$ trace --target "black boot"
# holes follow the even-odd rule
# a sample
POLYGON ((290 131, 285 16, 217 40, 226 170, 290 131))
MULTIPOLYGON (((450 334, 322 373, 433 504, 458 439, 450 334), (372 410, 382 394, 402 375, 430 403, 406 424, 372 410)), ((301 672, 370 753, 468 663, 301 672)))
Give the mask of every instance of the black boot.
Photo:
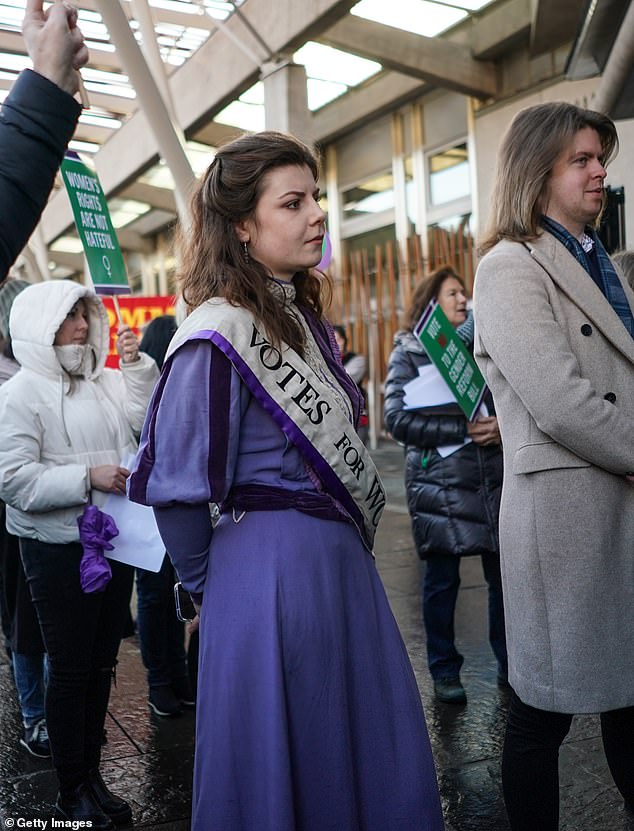
POLYGON ((55 818, 70 821, 82 821, 90 823, 89 827, 96 831, 108 831, 115 828, 112 820, 99 806, 91 790, 86 784, 82 783, 73 790, 64 796, 60 793, 55 804, 55 818))
POLYGON ((87 773, 87 781, 93 796, 101 810, 117 825, 125 825, 131 823, 132 819, 132 813, 130 805, 124 800, 111 792, 107 787, 102 778, 98 769, 94 768, 87 773))

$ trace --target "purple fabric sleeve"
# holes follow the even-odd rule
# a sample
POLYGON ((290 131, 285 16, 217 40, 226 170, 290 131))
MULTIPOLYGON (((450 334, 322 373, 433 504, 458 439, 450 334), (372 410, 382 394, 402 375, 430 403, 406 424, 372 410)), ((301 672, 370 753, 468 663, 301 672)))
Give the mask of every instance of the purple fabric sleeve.
POLYGON ((154 508, 155 517, 161 537, 172 562, 184 587, 192 594, 200 597, 203 593, 206 574, 209 548, 212 536, 212 523, 208 504, 192 505, 178 504, 168 507, 154 508))
POLYGON ((241 382, 226 357, 207 340, 193 340, 181 346, 165 364, 146 417, 134 470, 129 480, 129 495, 132 500, 154 506, 166 506, 176 503, 197 504, 222 501, 232 482, 236 462, 241 412, 241 382))

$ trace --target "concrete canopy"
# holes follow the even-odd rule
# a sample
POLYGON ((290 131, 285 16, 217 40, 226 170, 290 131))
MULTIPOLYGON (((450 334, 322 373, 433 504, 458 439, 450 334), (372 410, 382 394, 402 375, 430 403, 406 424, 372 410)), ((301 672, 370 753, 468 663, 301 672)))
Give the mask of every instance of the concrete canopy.
MULTIPOLYGON (((237 0, 233 3, 214 2, 232 11, 222 23, 201 12, 201 0, 172 0, 168 8, 151 5, 157 39, 171 38, 175 44, 186 40, 187 32, 197 31, 202 45, 191 48, 191 54, 180 66, 166 65, 167 82, 175 111, 175 120, 187 139, 214 147, 239 134, 241 129, 215 121, 215 115, 259 80, 263 63, 287 56, 311 40, 380 62, 382 71, 311 114, 312 134, 322 145, 385 113, 434 89, 449 89, 491 103, 500 93, 500 60, 513 51, 530 45, 533 53, 569 42, 584 0, 495 0, 439 37, 425 37, 350 15, 356 0, 237 0)), ((112 89, 102 90, 94 82, 90 95, 92 104, 122 121, 118 131, 93 123, 81 123, 75 138, 100 145, 93 159, 106 194, 144 202, 157 212, 156 223, 145 214, 139 228, 154 228, 174 211, 173 198, 168 190, 137 181, 159 161, 159 149, 145 113, 139 109, 138 101, 112 89)), ((48 244, 72 228, 72 216, 65 193, 54 193, 42 219, 42 239, 48 244)), ((107 31, 92 38, 90 69, 95 72, 126 73, 116 52, 111 50, 107 31)), ((16 26, 12 30, 0 28, 0 52, 22 57, 26 52, 16 26)), ((120 4, 132 27, 137 28, 134 5, 148 0, 111 0, 120 4)), ((77 6, 97 20, 99 0, 75 0, 77 6)), ((131 224, 126 239, 132 245, 143 239, 131 224)), ((597 0, 598 5, 624 2, 628 0, 597 0)), ((0 81, 0 90, 10 83, 0 81)), ((135 250, 146 249, 144 241, 135 250)))

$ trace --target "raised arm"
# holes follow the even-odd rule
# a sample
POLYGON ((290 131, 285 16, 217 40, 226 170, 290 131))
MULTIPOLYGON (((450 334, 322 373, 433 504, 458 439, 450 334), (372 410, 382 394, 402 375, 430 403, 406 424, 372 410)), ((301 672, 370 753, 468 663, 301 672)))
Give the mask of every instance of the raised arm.
POLYGON ((80 29, 77 25, 77 10, 67 2, 55 2, 45 13, 43 9, 43 0, 27 0, 22 32, 35 71, 69 94, 74 95, 79 89, 79 77, 78 70, 87 63, 89 54, 80 29))

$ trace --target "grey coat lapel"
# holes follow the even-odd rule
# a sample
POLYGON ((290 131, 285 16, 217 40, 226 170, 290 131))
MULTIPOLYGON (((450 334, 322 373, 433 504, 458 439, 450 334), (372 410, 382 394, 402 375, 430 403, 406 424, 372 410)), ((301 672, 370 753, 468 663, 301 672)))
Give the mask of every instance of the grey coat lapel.
MULTIPOLYGON (((539 238, 526 244, 530 254, 549 275, 553 281, 570 300, 577 305, 613 345, 634 363, 634 341, 620 319, 593 280, 570 252, 550 234, 544 233, 539 238)), ((632 294, 625 287, 625 292, 631 306, 632 294)), ((618 278, 624 283, 620 273, 618 278)))

